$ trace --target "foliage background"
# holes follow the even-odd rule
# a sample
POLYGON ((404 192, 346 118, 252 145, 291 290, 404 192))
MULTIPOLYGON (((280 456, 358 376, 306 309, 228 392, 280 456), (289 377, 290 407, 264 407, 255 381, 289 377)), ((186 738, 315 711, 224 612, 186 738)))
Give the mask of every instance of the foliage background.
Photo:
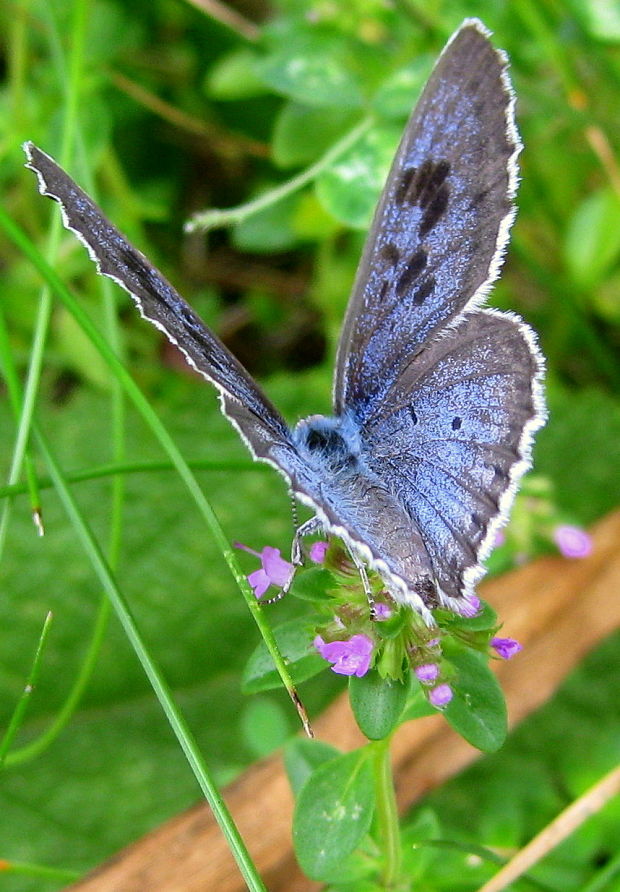
MULTIPOLYGON (((58 158, 70 97, 78 98, 77 149, 70 167, 81 182, 92 172, 106 213, 154 260, 255 375, 290 422, 310 412, 328 411, 334 347, 369 217, 408 111, 445 40, 466 15, 481 16, 511 57, 524 150, 518 216, 506 269, 491 301, 521 311, 538 330, 549 362, 550 423, 538 440, 535 471, 552 482, 555 507, 579 523, 588 524, 618 503, 620 455, 620 188, 619 151, 620 9, 602 0, 415 2, 281 0, 268 9, 251 1, 240 8, 248 28, 224 25, 191 5, 173 0, 17 1, 0 6, 0 37, 5 76, 0 97, 0 175, 5 206, 43 251, 54 206, 40 199, 18 146, 30 138, 58 158), (376 124, 350 155, 323 170, 316 182, 233 227, 204 235, 181 235, 182 222, 197 209, 233 206, 285 181, 316 160, 370 111, 376 124), (74 80, 68 63, 76 41, 76 9, 88 16, 83 64, 74 80)), ((239 671, 256 642, 256 630, 221 558, 178 478, 168 470, 126 474, 118 580, 216 775, 223 783, 297 729, 284 698, 245 698, 239 692, 239 671)), ((197 787, 121 630, 112 619, 87 690, 65 730, 38 757, 6 768, 0 784, 0 857, 82 872, 198 798, 197 787)), ((611 639, 584 664, 549 707, 525 722, 500 754, 484 759, 429 800, 443 824, 443 835, 508 848, 521 844, 617 759, 620 719, 617 696, 618 640, 611 639)), ((46 538, 35 537, 25 496, 14 498, 5 548, 0 606, 0 723, 7 723, 29 672, 45 613, 55 613, 39 681, 16 745, 35 740, 59 711, 81 666, 101 595, 95 577, 52 489, 42 489, 46 538)), ((287 549, 292 530, 286 490, 274 473, 251 464, 208 387, 190 375, 118 291, 115 296, 126 363, 188 459, 233 463, 234 470, 200 471, 198 476, 230 539, 287 549)), ((57 304, 53 311, 36 413, 67 473, 111 463, 120 439, 112 423, 112 385, 108 372, 67 311, 57 304)), ((42 283, 29 264, 3 236, 2 310, 13 360, 23 374, 28 361, 42 283)), ((611 808, 554 857, 545 877, 558 889, 580 888, 594 870, 618 854, 618 811, 611 808)), ((104 318, 99 284, 84 250, 64 231, 58 247, 57 268, 95 319, 104 318)), ((74 486, 79 503, 103 543, 109 539, 111 480, 100 477, 74 486)), ((166 458, 134 411, 127 409, 124 421, 125 459, 140 463, 166 458)), ((475 878, 442 854, 431 875, 439 888, 475 888, 475 878)), ((1 468, 8 473, 16 427, 7 399, 0 406, 1 468)), ((339 680, 325 673, 305 687, 304 698, 315 711, 334 693, 339 680)), ((1 882, 10 891, 59 889, 63 879, 9 875, 1 882)), ((273 609, 277 622, 298 609, 287 601, 273 609)))

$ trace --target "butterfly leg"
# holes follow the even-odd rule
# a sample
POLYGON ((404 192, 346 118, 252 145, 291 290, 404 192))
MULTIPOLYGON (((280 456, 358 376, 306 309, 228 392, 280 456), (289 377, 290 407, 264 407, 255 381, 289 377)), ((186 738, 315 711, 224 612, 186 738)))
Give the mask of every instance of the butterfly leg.
POLYGON ((294 579, 296 569, 303 565, 304 561, 301 544, 303 537, 318 531, 321 527, 321 523, 316 516, 308 520, 296 528, 291 549, 291 562, 294 568, 288 580, 282 587, 276 595, 268 599, 262 599, 262 604, 271 604, 280 601, 289 591, 294 579))
POLYGON ((370 610, 370 615, 373 620, 376 618, 376 612, 375 601, 369 581, 365 565, 352 549, 348 548, 349 554, 360 576, 366 597, 367 598, 370 610))
POLYGON ((301 542, 304 537, 319 531, 322 527, 321 523, 316 515, 296 528, 291 550, 291 561, 295 567, 303 566, 303 558, 301 542))

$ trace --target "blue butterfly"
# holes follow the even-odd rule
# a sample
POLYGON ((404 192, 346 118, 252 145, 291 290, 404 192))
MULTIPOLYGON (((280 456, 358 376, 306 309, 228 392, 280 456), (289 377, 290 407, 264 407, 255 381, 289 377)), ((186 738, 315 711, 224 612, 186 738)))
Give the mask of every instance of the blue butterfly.
POLYGON ((499 273, 513 218, 521 145, 514 121, 514 99, 504 54, 492 47, 487 29, 476 19, 467 19, 455 33, 441 55, 407 125, 374 216, 349 303, 339 343, 333 389, 333 416, 309 416, 291 429, 244 368, 145 257, 118 232, 86 194, 50 157, 30 142, 24 145, 29 167, 37 173, 41 193, 60 202, 64 223, 86 246, 100 273, 113 279, 131 294, 140 312, 184 352, 191 364, 219 390, 222 408, 256 459, 270 463, 285 477, 294 495, 315 512, 312 520, 299 528, 295 541, 295 559, 299 559, 299 537, 317 528, 341 538, 364 574, 365 565, 378 572, 395 601, 413 608, 432 624, 431 609, 440 606, 466 613, 498 529, 505 523, 520 478, 529 467, 533 433, 544 424, 543 361, 534 333, 517 315, 481 307, 499 273))

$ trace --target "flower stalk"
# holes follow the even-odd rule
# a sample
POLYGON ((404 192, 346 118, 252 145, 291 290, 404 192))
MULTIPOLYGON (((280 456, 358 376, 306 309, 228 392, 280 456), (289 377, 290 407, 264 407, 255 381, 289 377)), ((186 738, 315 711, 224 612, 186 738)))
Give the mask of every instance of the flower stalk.
POLYGON ((382 875, 382 888, 388 890, 394 888, 400 877, 401 867, 401 848, 400 829, 390 751, 391 734, 382 740, 372 743, 375 790, 375 816, 377 831, 377 842, 382 853, 383 862, 382 875))

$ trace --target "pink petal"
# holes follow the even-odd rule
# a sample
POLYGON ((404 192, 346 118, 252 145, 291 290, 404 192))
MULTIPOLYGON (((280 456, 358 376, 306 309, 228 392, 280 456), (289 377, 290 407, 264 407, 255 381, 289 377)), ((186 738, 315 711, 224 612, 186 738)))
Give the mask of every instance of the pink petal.
POLYGON ((262 597, 270 586, 270 580, 264 569, 260 568, 247 576, 248 581, 253 589, 256 598, 262 597))
POLYGON ((569 558, 584 558, 590 555, 592 548, 592 541, 589 535, 586 531, 579 527, 571 525, 559 525, 554 532, 554 539, 558 548, 563 556, 569 558))
POLYGON ((267 575, 270 579, 272 584, 279 586, 283 586, 289 581, 294 569, 292 564, 286 561, 281 557, 280 550, 274 547, 266 546, 263 550, 261 556, 262 566, 267 575))
POLYGON ((515 655, 522 650, 522 645, 514 639, 510 638, 504 638, 494 637, 490 642, 491 646, 501 658, 506 660, 510 659, 515 655))
POLYGON ((453 692, 451 688, 448 684, 441 684, 432 690, 429 695, 429 700, 434 707, 439 708, 443 708, 453 699, 453 692))
POLYGON ((329 544, 327 541, 317 541, 311 545, 309 553, 310 559, 315 563, 320 564, 324 562, 325 557, 329 544))

